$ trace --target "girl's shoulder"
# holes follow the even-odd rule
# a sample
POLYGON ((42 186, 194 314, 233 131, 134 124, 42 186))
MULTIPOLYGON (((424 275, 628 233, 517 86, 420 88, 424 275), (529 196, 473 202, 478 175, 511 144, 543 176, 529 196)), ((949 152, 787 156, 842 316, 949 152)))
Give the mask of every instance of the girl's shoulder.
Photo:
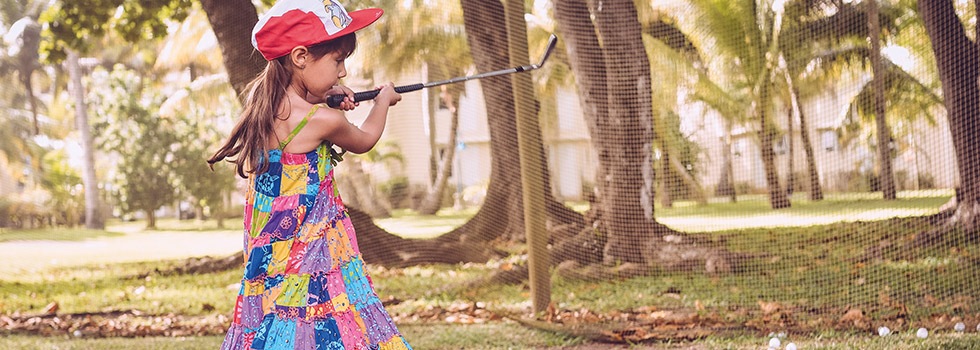
POLYGON ((308 122, 323 126, 335 126, 342 122, 348 122, 343 112, 326 106, 327 105, 316 105, 311 107, 307 115, 308 122))

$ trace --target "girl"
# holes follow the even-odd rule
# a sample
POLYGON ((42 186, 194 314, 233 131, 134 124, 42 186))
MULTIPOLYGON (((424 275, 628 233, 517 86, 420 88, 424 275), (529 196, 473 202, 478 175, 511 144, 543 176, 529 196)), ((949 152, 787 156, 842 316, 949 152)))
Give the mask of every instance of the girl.
POLYGON ((374 22, 383 12, 377 8, 347 13, 341 5, 332 0, 325 6, 318 0, 280 0, 254 25, 252 44, 269 61, 264 71, 250 84, 248 98, 228 141, 207 161, 211 164, 226 159, 236 164, 238 174, 248 179, 244 220, 245 269, 231 324, 221 349, 412 349, 402 337, 374 291, 373 282, 366 274, 351 222, 333 184, 333 168, 339 157, 333 146, 360 153, 370 150, 377 142, 383 130, 388 109, 401 99, 390 84, 383 85, 363 126, 357 127, 348 122, 342 112, 318 107, 330 93, 347 95, 340 109, 351 110, 356 106, 350 89, 336 84, 346 75, 344 60, 354 51, 356 40, 353 32, 374 22))

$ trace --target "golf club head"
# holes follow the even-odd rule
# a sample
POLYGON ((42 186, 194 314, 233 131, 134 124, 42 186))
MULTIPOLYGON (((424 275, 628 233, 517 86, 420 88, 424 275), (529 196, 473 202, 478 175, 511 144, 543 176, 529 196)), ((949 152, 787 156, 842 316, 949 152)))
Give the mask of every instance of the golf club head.
POLYGON ((539 68, 544 65, 544 64, 551 54, 555 47, 557 43, 557 35, 552 34, 549 39, 548 43, 543 56, 538 64, 533 68, 539 68))

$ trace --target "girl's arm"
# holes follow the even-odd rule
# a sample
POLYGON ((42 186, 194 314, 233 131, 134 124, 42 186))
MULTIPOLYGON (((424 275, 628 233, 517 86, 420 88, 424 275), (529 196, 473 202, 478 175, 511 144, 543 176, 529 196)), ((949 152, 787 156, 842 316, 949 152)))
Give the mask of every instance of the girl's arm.
POLYGON ((364 153, 373 148, 380 138, 385 126, 388 110, 390 106, 394 105, 401 100, 401 96, 395 92, 393 84, 389 83, 378 87, 381 91, 374 100, 374 104, 363 124, 359 127, 352 125, 339 111, 328 109, 321 109, 316 113, 324 115, 316 119, 324 124, 316 128, 323 131, 321 138, 354 153, 364 153))

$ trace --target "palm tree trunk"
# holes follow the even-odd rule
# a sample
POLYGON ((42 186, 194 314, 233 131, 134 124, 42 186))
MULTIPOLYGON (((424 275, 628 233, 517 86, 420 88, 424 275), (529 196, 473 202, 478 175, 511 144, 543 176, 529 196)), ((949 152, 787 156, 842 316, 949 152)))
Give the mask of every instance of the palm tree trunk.
POLYGON ((685 187, 687 191, 699 205, 706 205, 708 202, 704 189, 696 178, 690 175, 682 163, 675 157, 671 157, 669 160, 670 164, 670 168, 672 168, 675 173, 676 180, 685 187))
POLYGON ((791 88, 794 98, 797 102, 797 112, 799 116, 800 126, 801 140, 803 144, 808 170, 809 187, 808 194, 808 200, 815 201, 823 200, 823 193, 818 172, 816 167, 815 156, 809 132, 807 121, 803 107, 801 103, 799 91, 794 80, 790 80, 791 88))
POLYGON ((775 165, 775 153, 773 149, 773 139, 775 135, 775 127, 769 117, 770 95, 771 84, 763 83, 760 87, 759 101, 756 113, 760 121, 759 140, 760 140, 761 156, 763 163, 769 196, 770 204, 772 209, 778 209, 790 207, 790 202, 780 186, 779 181, 778 172, 775 165))
POLYGON ((87 114, 87 108, 84 87, 81 82, 82 74, 77 53, 69 49, 67 62, 75 102, 75 123, 80 135, 83 157, 83 171, 82 175, 85 200, 85 226, 89 229, 105 229, 105 224, 100 212, 99 190, 95 170, 93 140, 87 114))
POLYGON ((733 164, 732 153, 732 136, 731 138, 732 125, 731 121, 726 120, 726 133, 723 139, 724 145, 722 170, 715 191, 715 196, 725 196, 729 197, 731 203, 737 202, 737 193, 734 184, 733 164))
MULTIPOLYGON (((434 215, 441 207, 443 196, 452 168, 452 162, 455 156, 458 131, 459 114, 454 102, 456 96, 452 96, 444 87, 441 97, 449 109, 451 116, 449 135, 446 152, 439 167, 438 173, 432 185, 418 210, 419 214, 426 215, 434 215)), ((429 134, 435 135, 434 131, 429 134)))
POLYGON ((795 158, 794 154, 793 113, 792 103, 787 108, 787 131, 788 165, 787 177, 786 192, 787 196, 792 196, 794 191, 795 179, 794 162, 795 158))
MULTIPOLYGON (((436 118, 438 107, 438 103, 439 97, 430 91, 425 94, 429 97, 426 102, 429 106, 428 111, 428 123, 430 152, 429 161, 429 187, 432 188, 436 183, 439 171, 438 164, 438 146, 436 138, 436 118)), ((435 73, 436 67, 432 64, 426 64, 426 69, 427 81, 435 81, 440 78, 444 78, 441 76, 437 77, 435 73)))
POLYGON ((870 58, 872 62, 874 91, 875 119, 876 124, 879 165, 879 182, 885 200, 896 200, 896 189, 892 170, 891 151, 891 134, 885 118, 884 73, 880 51, 880 32, 878 16, 878 6, 876 0, 867 1, 868 9, 868 23, 871 45, 870 58))
POLYGON ((37 106, 37 102, 33 90, 32 78, 32 74, 28 73, 23 79, 23 83, 25 87, 27 93, 27 97, 32 114, 33 118, 33 127, 34 135, 39 135, 40 133, 38 117, 37 106))

